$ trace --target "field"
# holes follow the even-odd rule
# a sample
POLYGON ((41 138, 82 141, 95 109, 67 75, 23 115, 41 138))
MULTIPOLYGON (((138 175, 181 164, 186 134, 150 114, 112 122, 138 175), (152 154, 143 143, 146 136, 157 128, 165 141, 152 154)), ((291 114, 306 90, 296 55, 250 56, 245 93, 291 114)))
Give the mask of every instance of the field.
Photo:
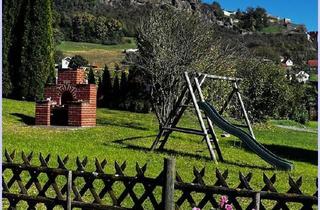
POLYGON ((131 42, 129 43, 114 45, 106 45, 89 43, 81 42, 77 42, 65 41, 61 42, 61 44, 57 46, 56 50, 61 50, 65 56, 69 56, 80 55, 89 61, 90 64, 103 68, 106 63, 110 68, 113 68, 115 63, 120 63, 124 56, 123 50, 126 49, 135 48, 136 46, 133 38, 126 38, 127 42, 131 42))
MULTIPOLYGON (((273 173, 277 173, 277 182, 276 186, 279 191, 285 192, 288 188, 287 178, 289 174, 295 178, 303 176, 302 191, 313 195, 316 189, 315 182, 317 175, 317 134, 283 129, 276 127, 271 123, 256 125, 254 129, 257 139, 273 152, 294 162, 294 170, 288 172, 276 171, 254 154, 244 148, 239 148, 236 138, 232 137, 226 138, 220 138, 220 143, 224 157, 226 161, 217 165, 208 159, 209 156, 205 145, 198 137, 184 134, 174 134, 163 152, 152 152, 148 151, 157 133, 157 122, 154 114, 140 114, 107 109, 97 109, 97 120, 98 126, 90 128, 82 128, 70 130, 59 128, 49 128, 33 126, 34 118, 34 103, 3 99, 3 147, 11 151, 15 149, 19 152, 23 151, 27 152, 34 151, 36 155, 40 153, 63 156, 68 154, 71 160, 75 160, 77 156, 82 158, 86 156, 89 158, 89 168, 93 168, 94 156, 101 160, 105 157, 108 161, 107 171, 113 170, 113 161, 121 162, 126 160, 128 166, 127 170, 128 175, 134 175, 135 168, 135 162, 148 163, 147 175, 156 176, 161 169, 164 157, 172 156, 176 158, 177 164, 177 169, 185 181, 192 181, 193 176, 192 171, 193 166, 199 168, 206 167, 206 182, 211 183, 215 182, 214 169, 229 170, 229 184, 235 188, 238 184, 238 171, 245 173, 254 172, 252 186, 258 189, 263 187, 262 178, 263 172, 270 176, 273 173), (279 180, 287 180, 282 182, 279 180)), ((184 126, 197 127, 196 121, 192 114, 187 114, 182 122, 184 126)), ((310 126, 315 127, 315 122, 310 126)))
POLYGON ((275 26, 269 26, 262 29, 261 32, 268 33, 281 33, 284 29, 285 31, 286 27, 277 25, 273 25, 275 26))

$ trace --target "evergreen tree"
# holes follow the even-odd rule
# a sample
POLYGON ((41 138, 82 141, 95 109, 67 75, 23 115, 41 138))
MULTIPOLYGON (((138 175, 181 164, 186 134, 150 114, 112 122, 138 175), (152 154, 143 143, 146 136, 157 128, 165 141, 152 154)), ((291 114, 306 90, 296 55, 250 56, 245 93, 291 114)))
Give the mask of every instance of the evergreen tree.
POLYGON ((114 68, 116 69, 114 70, 118 72, 119 70, 120 72, 120 67, 118 63, 115 63, 114 68))
POLYGON ((103 99, 102 100, 102 106, 104 107, 108 107, 110 104, 112 100, 112 85, 110 73, 106 64, 105 66, 102 77, 101 88, 102 89, 101 94, 103 99))
POLYGON ((12 81, 15 75, 15 71, 20 63, 20 58, 22 39, 21 39, 24 26, 23 22, 25 14, 25 10, 21 10, 21 8, 25 8, 26 4, 26 1, 12 0, 5 0, 3 3, 3 50, 2 48, 3 55, 3 59, 2 57, 3 64, 2 68, 3 96, 7 98, 11 94, 14 84, 18 80, 12 81))
POLYGON ((114 79, 113 88, 113 95, 112 99, 113 99, 112 103, 114 108, 118 108, 120 100, 120 87, 118 75, 116 75, 114 79))
POLYGON ((126 95, 128 87, 128 83, 127 78, 125 71, 123 71, 121 75, 120 88, 120 95, 122 102, 125 100, 126 95))
POLYGON ((91 84, 96 84, 95 77, 94 73, 92 68, 90 68, 88 76, 88 83, 91 84))
POLYGON ((103 91, 102 87, 102 85, 103 87, 101 77, 99 77, 98 81, 97 96, 97 103, 98 107, 102 107, 103 94, 102 96, 103 91))
POLYGON ((23 8, 26 12, 24 22, 24 28, 22 40, 23 45, 21 49, 21 64, 18 70, 16 79, 18 80, 15 90, 15 94, 18 98, 35 99, 43 98, 44 86, 48 79, 49 75, 52 75, 52 71, 54 71, 53 52, 54 52, 53 43, 52 17, 51 4, 51 0, 39 1, 41 0, 27 0, 27 6, 23 8))
POLYGON ((9 70, 8 66, 9 66, 8 56, 9 50, 11 43, 11 31, 13 27, 13 24, 15 20, 17 14, 14 14, 14 9, 18 6, 13 3, 17 3, 13 0, 12 1, 6 0, 4 0, 3 5, 3 48, 2 53, 3 51, 3 59, 2 80, 3 96, 7 96, 10 94, 12 86, 11 81, 9 70))

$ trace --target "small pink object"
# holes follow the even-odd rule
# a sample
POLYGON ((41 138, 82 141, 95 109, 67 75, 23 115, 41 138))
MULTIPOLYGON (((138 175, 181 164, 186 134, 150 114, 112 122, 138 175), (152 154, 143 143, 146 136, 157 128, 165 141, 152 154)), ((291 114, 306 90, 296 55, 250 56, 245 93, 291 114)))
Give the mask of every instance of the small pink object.
POLYGON ((227 202, 228 202, 228 197, 226 196, 221 196, 220 201, 220 206, 222 209, 227 202))
POLYGON ((201 209, 197 207, 193 207, 192 210, 201 210, 201 209))
POLYGON ((233 209, 232 205, 228 204, 225 205, 225 210, 233 210, 233 209))

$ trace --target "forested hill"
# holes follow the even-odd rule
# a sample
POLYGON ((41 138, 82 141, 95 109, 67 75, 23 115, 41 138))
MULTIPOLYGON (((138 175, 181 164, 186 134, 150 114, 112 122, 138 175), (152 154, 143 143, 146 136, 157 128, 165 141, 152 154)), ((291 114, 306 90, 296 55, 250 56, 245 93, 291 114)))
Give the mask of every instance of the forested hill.
POLYGON ((215 2, 211 4, 200 3, 200 0, 54 0, 54 26, 55 38, 57 41, 62 40, 81 41, 108 44, 116 44, 122 41, 124 36, 134 36, 136 23, 144 18, 146 14, 153 6, 170 5, 180 10, 184 10, 195 13, 198 13, 208 20, 208 24, 215 24, 222 34, 221 36, 233 40, 241 41, 257 55, 278 62, 280 61, 279 56, 289 57, 293 59, 296 64, 304 64, 307 60, 316 58, 317 50, 317 45, 315 41, 307 40, 306 29, 303 25, 298 25, 285 18, 274 17, 262 8, 249 8, 245 11, 239 11, 232 12, 224 11, 219 3, 215 2))

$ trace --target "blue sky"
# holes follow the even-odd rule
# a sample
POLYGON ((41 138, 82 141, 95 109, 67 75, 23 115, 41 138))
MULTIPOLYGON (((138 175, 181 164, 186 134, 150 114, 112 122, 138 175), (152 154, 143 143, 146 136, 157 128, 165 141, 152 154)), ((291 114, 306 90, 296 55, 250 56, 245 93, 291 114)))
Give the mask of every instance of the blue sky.
MULTIPOLYGON (((220 4, 223 9, 230 10, 237 10, 238 8, 241 10, 246 10, 247 7, 255 7, 259 6, 265 8, 271 15, 289 18, 295 23, 300 24, 305 24, 308 30, 309 31, 313 31, 317 30, 317 19, 318 21, 317 12, 318 5, 317 4, 317 0, 257 0, 215 0, 220 4)), ((203 2, 208 3, 212 3, 214 0, 203 0, 203 2)))

